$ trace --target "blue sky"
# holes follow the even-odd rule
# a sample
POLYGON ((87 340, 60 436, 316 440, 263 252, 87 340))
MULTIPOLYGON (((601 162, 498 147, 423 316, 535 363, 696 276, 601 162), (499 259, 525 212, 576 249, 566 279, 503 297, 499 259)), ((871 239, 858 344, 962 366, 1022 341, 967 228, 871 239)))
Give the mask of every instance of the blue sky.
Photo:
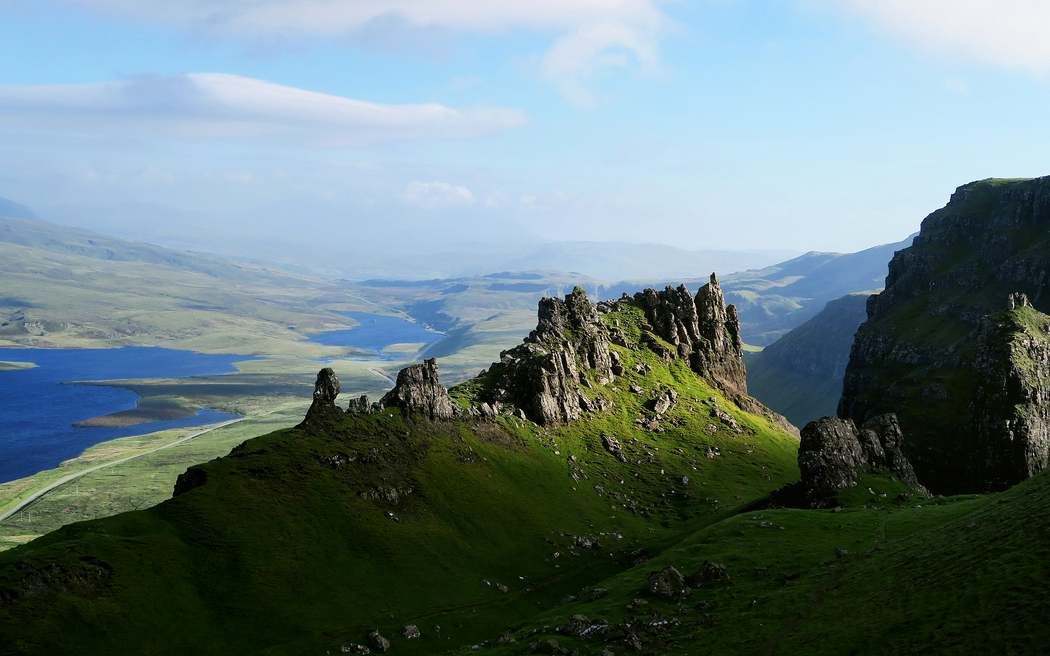
POLYGON ((124 0, 0 0, 0 195, 30 206, 52 221, 164 244, 242 255, 294 244, 336 251, 449 248, 460 242, 501 244, 570 240, 653 242, 693 249, 774 249, 852 251, 905 238, 962 183, 987 177, 1028 177, 1049 174, 1050 133, 1048 84, 1050 7, 1035 1, 913 0, 539 0, 482 3, 464 0, 175 0, 158 3, 124 0))

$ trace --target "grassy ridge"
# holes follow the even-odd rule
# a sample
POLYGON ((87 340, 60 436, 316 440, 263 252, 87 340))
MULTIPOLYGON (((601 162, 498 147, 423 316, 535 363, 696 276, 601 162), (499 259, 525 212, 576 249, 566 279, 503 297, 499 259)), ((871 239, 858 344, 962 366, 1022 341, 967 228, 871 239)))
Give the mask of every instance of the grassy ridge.
POLYGON ((666 417, 667 433, 642 432, 633 421, 649 400, 624 389, 609 390, 618 403, 614 412, 550 432, 520 420, 431 422, 408 419, 396 412, 348 417, 316 434, 289 429, 251 440, 230 456, 198 467, 207 477, 205 485, 147 510, 69 525, 34 542, 0 554, 0 589, 15 590, 19 601, 0 605, 0 639, 30 652, 61 653, 74 643, 80 653, 107 653, 128 649, 156 653, 313 653, 364 640, 367 630, 378 627, 406 654, 432 653, 484 639, 623 569, 635 548, 659 552, 701 527, 797 478, 795 439, 762 419, 741 413, 682 365, 668 367, 654 358, 652 379, 638 380, 649 389, 672 382, 689 395, 666 417), (73 594, 58 592, 41 578, 52 563, 60 568, 62 581, 90 579, 90 572, 109 572, 106 584, 73 594), (603 450, 601 434, 608 431, 621 437, 628 462, 622 462, 603 450), (742 429, 739 434, 705 411, 716 402, 733 414, 742 429), (418 624, 424 636, 411 642, 395 637, 405 624, 418 624), (601 550, 569 548, 578 534, 601 541, 601 550), (710 461, 703 455, 714 446, 723 454, 710 461))

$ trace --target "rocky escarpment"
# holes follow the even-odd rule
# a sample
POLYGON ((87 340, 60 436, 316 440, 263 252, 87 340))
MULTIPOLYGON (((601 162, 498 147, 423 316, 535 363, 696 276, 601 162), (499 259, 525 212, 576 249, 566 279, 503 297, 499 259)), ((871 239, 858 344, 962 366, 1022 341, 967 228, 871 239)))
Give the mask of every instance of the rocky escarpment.
POLYGON ((625 372, 618 353, 611 346, 649 349, 669 364, 673 359, 687 362, 692 370, 725 392, 727 397, 747 412, 769 416, 796 435, 798 429, 748 395, 738 321, 734 306, 726 306, 715 274, 694 297, 684 285, 659 291, 648 289, 619 300, 592 304, 580 287, 564 299, 546 298, 540 301, 538 326, 518 347, 502 352, 500 362, 492 365, 475 397, 479 404, 471 411, 481 415, 512 411, 541 425, 555 425, 575 421, 585 412, 607 410, 612 403, 602 390, 625 372), (629 338, 616 314, 640 307, 646 320, 636 341, 629 338))
MULTIPOLYGON (((346 413, 368 413, 394 407, 432 419, 446 419, 462 415, 488 417, 511 414, 544 426, 564 425, 579 419, 586 413, 607 411, 615 404, 609 385, 628 372, 616 348, 647 349, 669 364, 675 360, 686 362, 691 370, 708 380, 744 411, 766 416, 797 436, 797 428, 748 395, 738 321, 733 306, 726 306, 714 273, 694 297, 684 285, 659 292, 649 289, 616 301, 592 303, 579 286, 563 299, 546 297, 539 302, 537 326, 519 346, 501 353, 500 361, 474 379, 456 388, 463 405, 456 403, 439 381, 437 360, 431 359, 400 371, 396 386, 375 404, 364 397, 350 401, 346 413), (645 319, 629 337, 618 317, 637 322, 640 308, 645 319)), ((338 380, 330 368, 318 373, 313 404, 300 428, 316 426, 343 414, 334 401, 339 392, 338 380)), ((678 403, 679 393, 673 389, 661 390, 657 383, 651 407, 652 412, 638 420, 647 430, 661 432, 661 418, 678 403)), ((630 374, 645 376, 652 366, 637 362, 630 374)), ((643 389, 632 384, 631 391, 642 394, 643 389)))
POLYGON ((1050 317, 1033 309, 1023 295, 1018 295, 1015 309, 985 317, 980 324, 974 371, 973 416, 977 447, 974 457, 974 469, 979 485, 992 490, 1003 489, 1046 468, 1048 463, 1048 434, 1050 430, 1050 317))
POLYGON ((861 423, 882 413, 895 413, 905 436, 904 449, 922 482, 938 493, 979 492, 1017 483, 1037 468, 1028 461, 1038 457, 1039 447, 1017 447, 1022 442, 1038 444, 1042 430, 1039 418, 1026 419, 1025 438, 1009 437, 1017 421, 1011 408, 995 410, 1006 399, 1040 399, 1046 392, 1039 376, 994 374, 993 360, 1014 371, 1025 369, 1020 360, 1006 366, 1012 355, 1002 348, 993 356, 988 339, 981 340, 984 317, 1003 311, 1012 293, 1025 293, 1035 310, 1050 311, 1050 177, 1031 180, 984 180, 959 187, 945 207, 926 217, 912 247, 897 252, 890 263, 885 291, 867 301, 868 320, 857 331, 845 377, 837 415, 861 423))
POLYGON ((798 460, 802 480, 775 494, 780 501, 812 508, 835 506, 835 495, 840 490, 856 487, 860 477, 866 474, 892 475, 908 487, 924 495, 930 494, 919 482, 910 464, 901 451, 903 437, 895 415, 887 414, 871 418, 858 428, 851 420, 826 417, 811 422, 802 429, 798 460))

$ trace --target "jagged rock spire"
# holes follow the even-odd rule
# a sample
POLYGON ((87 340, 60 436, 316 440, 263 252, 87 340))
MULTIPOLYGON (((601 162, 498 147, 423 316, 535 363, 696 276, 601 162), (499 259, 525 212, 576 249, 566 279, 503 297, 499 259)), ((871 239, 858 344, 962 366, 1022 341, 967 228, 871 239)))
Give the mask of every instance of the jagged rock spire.
POLYGON ((382 407, 400 407, 412 413, 419 413, 432 419, 443 419, 455 416, 459 409, 452 401, 446 388, 440 385, 437 360, 433 357, 420 364, 404 368, 399 372, 395 387, 384 396, 380 403, 382 407))
POLYGON ((668 285, 662 293, 650 288, 635 294, 635 299, 645 311, 647 319, 656 335, 676 346, 679 357, 689 357, 691 366, 697 374, 711 379, 734 399, 747 399, 746 371, 742 359, 743 347, 738 316, 734 305, 727 306, 715 273, 712 273, 709 282, 692 297, 684 284, 676 289, 668 285))
POLYGON ((340 387, 338 378, 335 374, 333 369, 325 367, 318 372, 313 395, 313 401, 303 421, 297 427, 304 428, 316 427, 328 419, 338 420, 344 413, 336 406, 335 401, 340 392, 340 387))

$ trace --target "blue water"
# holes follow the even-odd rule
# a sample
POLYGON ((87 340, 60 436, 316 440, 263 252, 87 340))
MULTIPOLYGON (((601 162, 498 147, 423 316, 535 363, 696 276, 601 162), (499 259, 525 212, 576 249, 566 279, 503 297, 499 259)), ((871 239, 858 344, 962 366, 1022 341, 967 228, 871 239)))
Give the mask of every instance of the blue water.
POLYGON ((418 324, 402 319, 375 314, 355 312, 337 312, 335 313, 358 321, 360 325, 351 329, 325 332, 312 336, 309 340, 328 346, 341 346, 357 348, 376 352, 379 359, 389 360, 405 358, 409 356, 382 353, 383 349, 394 344, 408 344, 423 343, 429 345, 444 338, 442 334, 431 331, 418 324))
POLYGON ((62 385, 73 381, 184 377, 236 372, 233 363, 254 359, 236 355, 211 355, 150 347, 127 347, 118 349, 0 349, 0 361, 33 362, 36 368, 0 372, 0 481, 5 482, 53 468, 63 461, 80 455, 86 448, 108 440, 167 429, 192 427, 224 421, 237 417, 209 409, 201 410, 193 417, 114 428, 95 427, 73 428, 72 424, 95 417, 134 408, 139 395, 125 389, 90 385, 62 385))
MULTIPOLYGON (((134 408, 139 397, 129 390, 104 386, 59 384, 79 381, 130 380, 145 378, 175 378, 236 372, 233 364, 254 358, 234 355, 211 355, 159 348, 127 347, 118 349, 0 349, 0 361, 34 362, 38 368, 0 372, 0 483, 56 467, 63 461, 80 455, 86 448, 108 440, 174 428, 186 428, 225 421, 236 417, 207 408, 192 417, 113 428, 96 427, 74 428, 73 424, 99 416, 134 408)), ((367 313, 337 313, 357 320, 361 324, 353 329, 327 332, 312 336, 310 341, 331 346, 346 346, 375 352, 377 360, 396 360, 407 356, 382 353, 387 346, 402 343, 434 343, 445 336, 403 319, 367 313)))

